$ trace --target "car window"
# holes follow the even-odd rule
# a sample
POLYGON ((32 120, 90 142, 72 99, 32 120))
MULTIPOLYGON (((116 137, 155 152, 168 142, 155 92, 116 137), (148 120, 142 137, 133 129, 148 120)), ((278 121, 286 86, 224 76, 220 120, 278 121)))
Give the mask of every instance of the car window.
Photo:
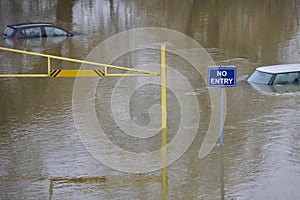
POLYGON ((27 37, 40 37, 42 36, 41 29, 40 27, 34 27, 30 28, 27 28, 22 31, 21 31, 24 35, 24 31, 26 36, 27 37))
POLYGON ((263 84, 269 84, 271 79, 273 75, 268 73, 261 72, 256 70, 257 71, 254 71, 248 79, 249 82, 251 82, 263 84))
POLYGON ((6 36, 11 36, 13 34, 14 30, 14 29, 10 27, 6 27, 3 32, 3 35, 6 36))
POLYGON ((45 27, 45 31, 47 36, 49 37, 62 36, 67 36, 67 32, 61 29, 54 27, 45 27))
POLYGON ((294 83, 299 82, 300 74, 299 72, 290 72, 292 73, 288 73, 278 74, 275 78, 273 84, 279 84, 294 83))

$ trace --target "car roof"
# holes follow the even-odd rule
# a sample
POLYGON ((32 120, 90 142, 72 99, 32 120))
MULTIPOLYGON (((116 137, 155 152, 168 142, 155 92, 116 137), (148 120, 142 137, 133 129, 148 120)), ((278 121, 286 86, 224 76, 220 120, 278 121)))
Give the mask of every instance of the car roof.
POLYGON ((282 64, 278 65, 264 66, 256 68, 257 71, 261 71, 262 72, 274 74, 283 73, 296 72, 300 72, 300 64, 282 64))
POLYGON ((49 26, 55 26, 55 27, 57 26, 50 23, 21 23, 23 24, 18 24, 8 25, 8 27, 17 28, 24 28, 28 27, 41 26, 47 26, 51 25, 49 26))

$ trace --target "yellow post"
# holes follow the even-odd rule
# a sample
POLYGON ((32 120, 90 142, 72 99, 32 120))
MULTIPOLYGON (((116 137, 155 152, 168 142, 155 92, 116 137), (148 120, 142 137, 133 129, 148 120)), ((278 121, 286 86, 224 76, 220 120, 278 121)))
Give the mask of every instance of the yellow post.
POLYGON ((108 72, 107 71, 107 66, 105 66, 104 75, 105 76, 107 76, 108 72))
POLYGON ((167 177, 167 119, 166 100, 166 57, 165 48, 166 48, 165 44, 162 44, 161 47, 161 96, 162 116, 162 200, 165 200, 167 197, 168 182, 167 177))
POLYGON ((50 78, 51 65, 50 57, 48 57, 48 75, 50 78))

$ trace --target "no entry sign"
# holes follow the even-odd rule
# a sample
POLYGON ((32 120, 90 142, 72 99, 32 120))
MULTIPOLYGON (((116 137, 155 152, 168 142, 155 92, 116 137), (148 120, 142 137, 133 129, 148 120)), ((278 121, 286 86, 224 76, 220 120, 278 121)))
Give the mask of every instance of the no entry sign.
POLYGON ((213 87, 235 87, 236 85, 236 67, 234 66, 214 66, 208 68, 208 86, 213 87))
POLYGON ((224 119, 225 113, 224 115, 225 109, 225 87, 235 87, 236 85, 236 67, 234 66, 214 66, 208 68, 208 86, 211 87, 221 87, 220 104, 220 145, 223 146, 224 128, 224 119))

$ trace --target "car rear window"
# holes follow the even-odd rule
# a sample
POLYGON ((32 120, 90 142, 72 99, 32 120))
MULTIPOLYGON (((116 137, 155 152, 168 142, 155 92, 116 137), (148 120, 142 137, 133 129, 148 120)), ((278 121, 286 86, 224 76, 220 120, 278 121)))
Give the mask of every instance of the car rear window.
POLYGON ((261 72, 256 70, 256 72, 255 70, 247 80, 250 82, 258 83, 263 84, 269 84, 271 79, 273 75, 268 73, 261 72))
POLYGON ((10 27, 6 27, 3 32, 2 34, 5 36, 8 36, 9 37, 13 34, 14 30, 14 29, 10 27))

